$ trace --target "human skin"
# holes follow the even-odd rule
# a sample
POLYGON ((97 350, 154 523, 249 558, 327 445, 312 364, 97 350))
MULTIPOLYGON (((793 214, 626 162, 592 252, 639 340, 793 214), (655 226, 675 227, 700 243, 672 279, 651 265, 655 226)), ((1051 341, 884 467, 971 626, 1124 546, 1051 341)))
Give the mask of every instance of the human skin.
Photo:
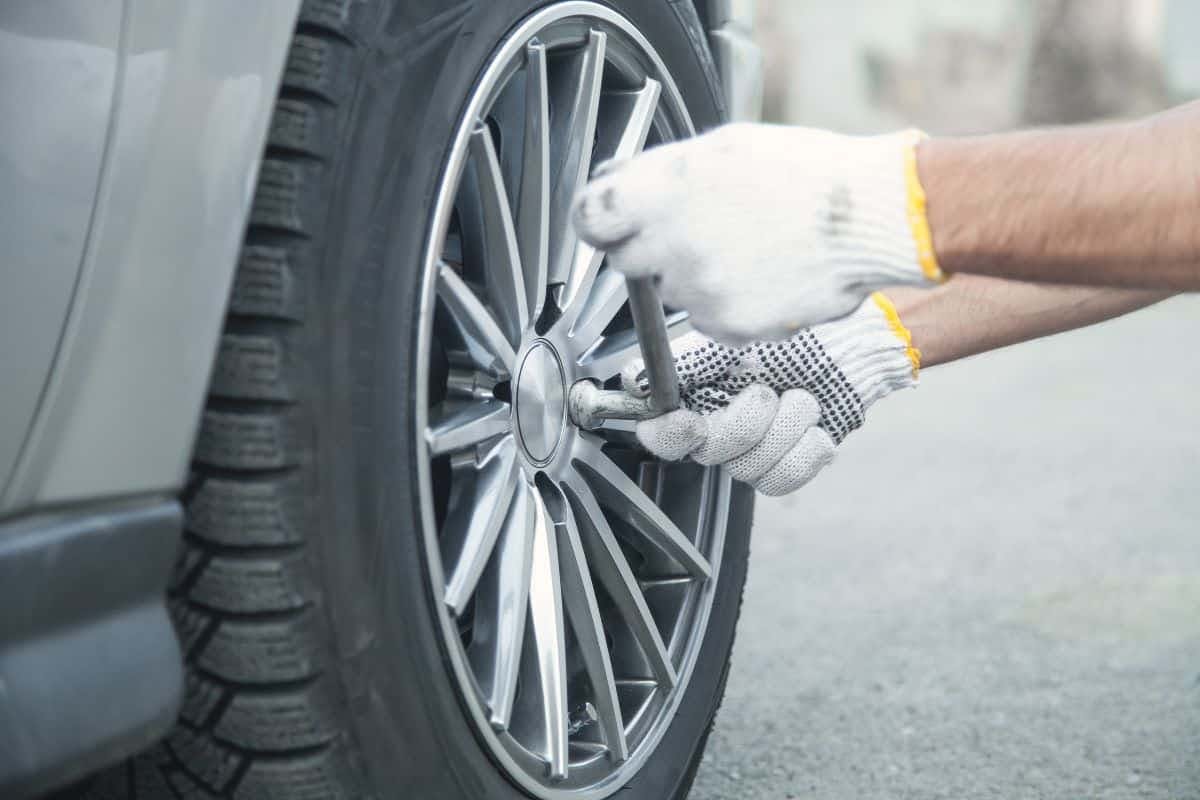
POLYGON ((931 367, 990 350, 1103 321, 1152 304, 1181 291, 1200 289, 1200 103, 1191 103, 1139 121, 976 137, 925 140, 917 146, 918 172, 927 197, 927 211, 937 262, 952 277, 933 289, 898 287, 888 292, 921 355, 922 367, 931 367))
POLYGON ((1072 286, 1016 281, 986 276, 959 273, 951 276, 945 283, 931 289, 897 287, 886 292, 913 338, 913 345, 920 351, 922 368, 932 367, 983 352, 1107 320, 1152 304, 1172 295, 1170 290, 1072 286))
MULTIPOLYGON (((918 172, 927 197, 927 213, 937 260, 944 271, 1037 282, 1200 291, 1200 101, 1137 121, 961 138, 932 138, 917 145, 918 172)), ((1061 295, 1066 306, 1091 305, 1095 298, 1076 292, 1061 295)), ((972 293, 992 284, 971 284, 972 293)), ((1042 300, 1036 292, 1029 299, 1042 300)))

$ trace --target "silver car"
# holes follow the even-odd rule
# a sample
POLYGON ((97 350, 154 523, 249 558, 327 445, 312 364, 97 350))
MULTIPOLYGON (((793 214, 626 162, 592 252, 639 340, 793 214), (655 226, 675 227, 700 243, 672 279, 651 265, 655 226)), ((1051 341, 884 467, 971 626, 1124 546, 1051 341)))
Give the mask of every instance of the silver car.
POLYGON ((753 498, 717 469, 654 462, 619 422, 586 432, 571 424, 562 399, 575 381, 609 384, 636 349, 623 283, 567 224, 571 199, 594 165, 755 112, 759 70, 744 4, 726 0, 6 0, 0 17, 0 795, 124 798, 500 798, 661 800, 686 796, 721 697, 745 573, 753 498))

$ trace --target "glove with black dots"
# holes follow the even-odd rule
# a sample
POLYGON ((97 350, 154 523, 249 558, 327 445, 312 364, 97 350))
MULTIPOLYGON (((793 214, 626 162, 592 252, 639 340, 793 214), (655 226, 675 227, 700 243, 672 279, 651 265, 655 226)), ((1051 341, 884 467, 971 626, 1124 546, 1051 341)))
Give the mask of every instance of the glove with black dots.
MULTIPOLYGON (((837 443, 863 424, 866 408, 894 390, 915 386, 920 357, 891 303, 877 292, 846 318, 804 330, 785 340, 729 347, 694 332, 672 342, 683 408, 637 425, 637 439, 659 458, 676 461, 689 456, 701 464, 723 464, 734 478, 747 482, 766 495, 782 495, 802 487, 832 460, 837 443)), ((649 391, 641 361, 634 361, 621 372, 625 390, 644 397, 649 391)))

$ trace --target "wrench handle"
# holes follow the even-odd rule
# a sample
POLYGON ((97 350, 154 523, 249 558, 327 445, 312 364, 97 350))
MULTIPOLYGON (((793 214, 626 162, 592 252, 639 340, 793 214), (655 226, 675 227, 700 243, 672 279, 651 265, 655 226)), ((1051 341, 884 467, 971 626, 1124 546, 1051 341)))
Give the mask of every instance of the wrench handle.
POLYGON ((680 405, 679 383, 666 326, 664 311, 653 278, 628 278, 626 282, 632 316, 650 387, 650 402, 655 411, 663 413, 677 409, 680 405))

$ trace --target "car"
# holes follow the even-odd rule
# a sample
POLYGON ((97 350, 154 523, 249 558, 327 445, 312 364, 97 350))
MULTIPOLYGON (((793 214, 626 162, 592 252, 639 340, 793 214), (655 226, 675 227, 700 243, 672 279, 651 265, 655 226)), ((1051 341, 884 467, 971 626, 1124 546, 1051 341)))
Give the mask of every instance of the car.
MULTIPOLYGON (((723 691, 746 568, 753 495, 718 469, 652 460, 620 420, 586 431, 572 424, 563 399, 577 380, 609 385, 637 351, 622 278, 572 232, 570 202, 596 165, 754 113, 761 91, 760 57, 748 34, 749 3, 726 0, 212 0, 177 4, 119 0, 13 0, 0 6, 1 197, 0 366, 0 797, 181 798, 682 798, 687 794, 723 691)), ((686 315, 669 313, 672 332, 687 329, 686 315)))

